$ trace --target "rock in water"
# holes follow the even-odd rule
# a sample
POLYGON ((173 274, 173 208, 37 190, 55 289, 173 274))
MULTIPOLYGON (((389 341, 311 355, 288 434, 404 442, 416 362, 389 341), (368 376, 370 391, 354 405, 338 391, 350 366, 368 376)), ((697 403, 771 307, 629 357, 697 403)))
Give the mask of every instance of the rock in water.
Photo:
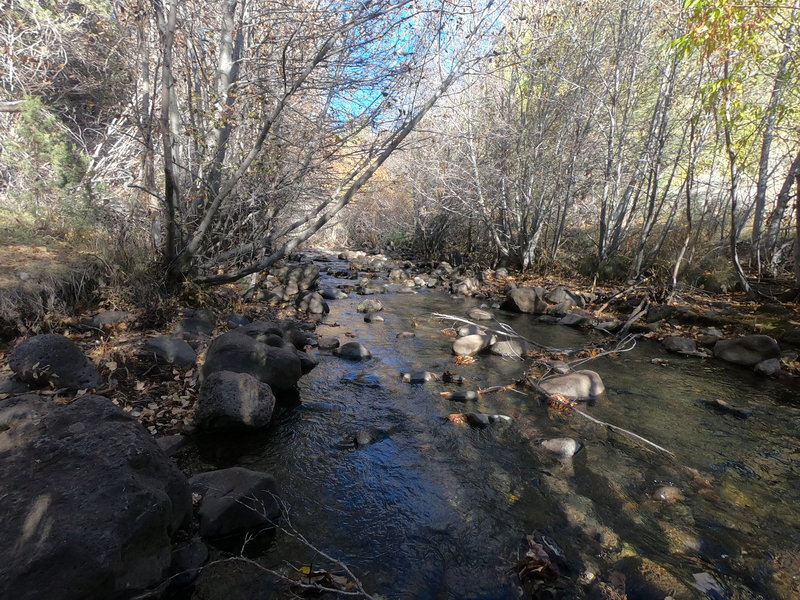
POLYGON ((26 339, 15 347, 9 355, 9 365, 18 380, 35 385, 43 386, 51 385, 57 388, 82 389, 91 389, 99 386, 102 380, 97 367, 88 359, 74 342, 64 336, 56 334, 43 334, 26 339))
POLYGON ((569 458, 575 455, 583 448, 583 444, 572 438, 566 437, 554 438, 538 440, 535 443, 546 450, 562 458, 569 458))
POLYGON ((651 496, 653 500, 670 504, 684 500, 684 497, 679 488, 668 485, 666 486, 661 486, 654 490, 651 496))
POLYGON ((491 312, 484 310, 480 308, 473 308, 468 311, 468 315, 470 319, 477 321, 486 320, 491 320, 494 318, 491 312))
POLYGON ((596 372, 589 370, 580 370, 572 373, 553 377, 544 381, 540 384, 541 389, 550 394, 561 394, 573 400, 578 400, 595 399, 604 392, 604 385, 600 377, 596 372))
POLYGON ((268 474, 239 467, 225 469, 203 473, 193 476, 189 481, 193 493, 201 494, 201 499, 198 510, 201 536, 211 538, 269 527, 273 525, 280 515, 280 507, 276 495, 276 486, 273 478, 268 474))
POLYGON ((195 422, 198 428, 207 431, 218 431, 230 429, 256 429, 266 427, 270 422, 275 404, 275 398, 270 387, 247 373, 236 373, 228 371, 220 371, 211 374, 203 383, 199 396, 195 414, 195 422))
POLYGON ((661 342, 668 351, 676 353, 693 353, 697 352, 697 347, 695 341, 686 337, 673 335, 665 337, 661 342))
POLYGON ((501 306, 504 309, 516 312, 534 314, 544 314, 548 307, 546 302, 542 299, 540 289, 529 287, 519 287, 509 290, 507 297, 501 306))
POLYGON ((361 302, 357 305, 357 311, 360 313, 371 313, 378 312, 383 310, 383 306, 380 300, 374 299, 368 299, 361 302))
POLYGON ((0 534, 6 542, 0 548, 3 572, 0 578, 0 597, 21 600, 57 597, 61 600, 101 600, 129 596, 163 581, 170 563, 171 537, 191 516, 191 498, 186 479, 158 447, 149 432, 105 397, 86 395, 63 407, 39 396, 31 395, 0 401, 0 477, 4 485, 0 500, 0 534))
MULTIPOLYGON (((284 391, 294 388, 303 373, 301 361, 296 350, 290 346, 277 347, 260 342, 244 332, 245 328, 252 328, 254 324, 230 331, 215 338, 209 347, 201 375, 204 380, 214 372, 227 371, 250 374, 271 387, 275 391, 284 391)), ((253 336, 278 335, 274 333, 256 334, 253 330, 253 336)))
POLYGON ((365 360, 371 358, 371 352, 362 344, 358 342, 349 342, 333 350, 333 354, 341 358, 349 360, 365 360))
POLYGON ((453 344, 452 349, 453 353, 459 356, 471 356, 479 353, 487 348, 496 341, 496 337, 492 336, 475 334, 462 337, 456 340, 453 344))
POLYGON ((714 345, 714 356, 731 363, 752 367, 765 360, 775 358, 780 358, 781 353, 780 348, 776 340, 766 335, 750 335, 737 338, 721 340, 714 345))

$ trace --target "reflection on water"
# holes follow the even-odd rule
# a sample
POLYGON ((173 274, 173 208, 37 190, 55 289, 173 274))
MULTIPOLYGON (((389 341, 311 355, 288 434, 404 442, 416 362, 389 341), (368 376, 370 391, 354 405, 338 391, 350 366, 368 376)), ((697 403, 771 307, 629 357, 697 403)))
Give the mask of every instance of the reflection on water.
MULTIPOLYGON (((474 366, 455 367, 449 349, 451 341, 439 332, 445 325, 428 317, 433 312, 460 314, 478 302, 457 303, 438 291, 411 295, 383 295, 384 323, 367 324, 355 310, 361 296, 331 302, 330 326, 321 326, 317 333, 345 338, 346 330, 371 350, 373 359, 356 364, 319 352, 320 365, 300 382, 302 403, 284 411, 266 433, 236 444, 236 453, 203 457, 217 466, 236 464, 273 473, 290 511, 292 525, 316 546, 347 563, 370 591, 392 598, 516 599, 510 569, 518 559, 524 535, 535 529, 549 533, 579 569, 587 569, 606 579, 614 569, 626 573, 629 598, 706 597, 691 586, 697 573, 711 573, 729 598, 790 598, 796 585, 785 565, 800 565, 800 519, 797 509, 800 498, 797 388, 712 361, 671 357, 668 367, 651 364, 650 358, 665 356, 659 345, 643 342, 633 351, 615 358, 601 358, 587 365, 601 374, 608 392, 586 410, 598 419, 632 430, 675 452, 675 459, 650 451, 633 441, 574 415, 550 416, 533 398, 509 392, 481 396, 479 401, 451 402, 438 393, 454 387, 440 382, 412 385, 400 381, 401 370, 454 371, 468 378, 464 390, 510 383, 522 374, 523 362, 482 355, 474 366), (547 436, 569 436, 581 440, 586 448, 567 463, 547 455, 532 442, 547 436), (501 413, 515 418, 511 425, 476 430, 444 420, 451 412, 501 413), (755 411, 746 421, 712 411, 702 401, 717 398, 755 411), (679 487, 685 499, 669 505, 652 499, 654 491, 665 484, 679 487), (415 337, 396 340, 396 334, 409 328, 416 322, 415 337), (372 428, 372 434, 354 444, 355 432, 372 428)), ((532 317, 497 313, 523 335, 550 346, 577 347, 586 342, 586 334, 558 326, 537 324, 532 317)), ((307 563, 315 558, 303 545, 279 535, 273 551, 262 559, 268 564, 307 563)))

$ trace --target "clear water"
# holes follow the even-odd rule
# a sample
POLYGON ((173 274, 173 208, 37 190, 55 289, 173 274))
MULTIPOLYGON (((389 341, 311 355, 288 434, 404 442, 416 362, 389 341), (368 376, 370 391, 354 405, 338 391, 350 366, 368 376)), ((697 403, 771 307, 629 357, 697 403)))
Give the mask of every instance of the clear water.
MULTIPOLYGON (((439 331, 448 325, 429 316, 434 312, 463 315, 477 301, 457 302, 443 292, 425 291, 414 295, 382 294, 385 322, 367 324, 356 310, 360 295, 332 302, 328 321, 340 326, 320 326, 317 333, 363 342, 374 355, 369 361, 349 362, 319 351, 320 365, 301 381, 300 404, 281 413, 271 428, 262 435, 205 452, 204 459, 218 468, 235 464, 272 473, 289 510, 292 526, 319 548, 347 564, 370 592, 392 598, 518 599, 512 568, 525 548, 523 537, 535 529, 548 534, 574 563, 577 572, 587 569, 606 579, 615 569, 628 575, 628 598, 720 598, 793 598, 800 585, 800 450, 798 446, 799 389, 793 383, 757 378, 748 371, 710 360, 667 356, 658 344, 641 342, 634 351, 585 365, 602 375, 607 393, 585 410, 594 417, 631 430, 675 452, 675 459, 645 449, 642 445, 575 415, 552 415, 531 396, 501 391, 464 404, 444 399, 439 392, 457 388, 440 382, 413 385, 401 382, 400 372, 414 369, 451 370, 468 378, 461 390, 511 383, 524 372, 524 362, 481 355, 473 366, 455 366, 450 350, 451 341, 439 331), (569 435, 585 443, 585 449, 568 462, 554 458, 533 443, 538 438, 569 435), (511 425, 477 429, 444 420, 452 412, 500 413, 514 417, 511 425), (702 401, 717 398, 755 411, 746 421, 712 411, 702 401), (685 500, 668 505, 650 498, 659 485, 679 486, 685 500), (348 444, 356 431, 372 427, 383 430, 374 443, 357 448, 348 444), (692 586, 696 573, 710 573, 722 587, 708 596, 692 586), (397 341, 396 333, 412 329, 417 337, 397 341), (650 363, 652 357, 670 358, 666 367, 650 363), (657 574, 639 579, 630 573, 639 570, 657 574)), ((592 335, 563 327, 536 323, 533 317, 494 312, 524 336, 550 346, 580 348, 592 335)), ((261 560, 268 565, 321 563, 307 547, 282 534, 261 560)))

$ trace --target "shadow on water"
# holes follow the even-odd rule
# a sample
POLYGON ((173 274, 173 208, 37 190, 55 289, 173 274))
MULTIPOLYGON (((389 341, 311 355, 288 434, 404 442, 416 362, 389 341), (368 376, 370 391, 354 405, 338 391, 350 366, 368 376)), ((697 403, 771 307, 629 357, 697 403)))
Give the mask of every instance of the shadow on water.
MULTIPOLYGON (((781 382, 756 379, 749 373, 707 360, 671 357, 667 368, 649 362, 664 355, 659 345, 641 342, 634 351, 615 358, 601 358, 585 366, 600 373, 609 391, 586 410, 597 418, 634 431, 676 452, 674 459, 649 451, 630 439, 573 415, 551 415, 531 397, 508 392, 481 396, 477 401, 452 402, 439 394, 454 387, 440 382, 412 385, 400 381, 404 370, 453 371, 466 377, 465 390, 510 383, 522 375, 523 362, 482 355, 474 366, 456 367, 441 322, 428 317, 433 312, 460 314, 478 302, 455 303, 445 294, 429 291, 417 294, 382 294, 385 322, 367 324, 356 310, 358 295, 331 303, 331 315, 317 333, 363 342, 374 356, 366 362, 349 362, 319 351, 319 366, 301 380, 300 403, 284 403, 270 428, 260 434, 200 444, 202 462, 218 467, 237 465, 269 472, 276 478, 293 526, 318 548, 347 563, 367 589, 391 598, 517 599, 512 568, 524 550, 522 539, 533 530, 546 532, 576 565, 575 580, 584 569, 606 579, 614 570, 625 574, 630 599, 707 597, 692 587, 696 573, 710 573, 730 598, 783 598, 793 583, 775 575, 788 556, 800 555, 798 418, 797 390, 781 382), (534 439, 567 435, 583 441, 585 449, 568 462, 555 459, 533 444, 534 439), (513 423, 478 430, 445 421, 447 413, 478 412, 511 415, 513 423), (703 402, 714 397, 754 409, 753 417, 743 420, 712 412, 703 402), (655 489, 667 485, 680 488, 682 500, 669 505, 653 499, 655 489), (398 332, 413 330, 413 338, 397 339, 398 332)), ((524 335, 552 347, 579 347, 588 341, 585 332, 537 323, 529 316, 498 313, 499 317, 524 335)), ((281 534, 261 560, 271 566, 312 563, 316 556, 307 546, 281 534)), ((576 586, 572 597, 583 597, 585 589, 576 586)))

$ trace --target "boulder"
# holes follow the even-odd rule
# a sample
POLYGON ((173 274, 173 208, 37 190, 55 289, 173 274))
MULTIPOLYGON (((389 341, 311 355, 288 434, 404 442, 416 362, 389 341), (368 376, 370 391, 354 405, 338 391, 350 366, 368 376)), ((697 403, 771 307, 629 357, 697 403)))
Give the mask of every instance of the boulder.
POLYGON ((472 308, 467 313, 470 319, 477 321, 486 320, 491 320, 494 318, 491 312, 484 310, 480 308, 472 308))
POLYGON ((584 311, 580 310, 574 310, 561 318, 558 323, 561 325, 573 327, 580 327, 587 324, 590 324, 592 320, 592 316, 584 311))
POLYGON ((238 467, 224 469, 198 474, 189 479, 192 492, 201 496, 197 511, 200 523, 199 534, 205 538, 214 538, 272 527, 281 514, 280 505, 276 497, 276 485, 274 479, 268 474, 238 467))
POLYGON ((210 555, 208 546, 199 538, 195 538, 183 544, 172 552, 170 571, 170 587, 184 587, 190 585, 195 581, 204 565, 208 562, 210 555))
POLYGON ((375 323, 384 322, 385 320, 383 316, 378 314, 372 313, 367 313, 364 317, 364 322, 369 323, 375 323))
POLYGON ((505 357, 521 358, 527 351, 527 345, 523 340, 509 339, 496 342, 490 346, 489 350, 492 354, 505 357))
POLYGON ((275 402, 275 398, 270 387, 249 374, 226 371, 219 371, 213 373, 206 378, 201 388, 195 412, 195 423, 199 430, 218 431, 232 429, 256 429, 266 427, 271 420, 275 402))
POLYGON ((383 306, 380 300, 374 299, 368 299, 364 300, 357 305, 357 312, 362 313, 371 313, 378 312, 383 310, 383 306))
POLYGON ((371 358, 371 352, 362 344, 358 342, 348 342, 333 351, 333 354, 341 358, 349 360, 365 360, 371 358))
POLYGON ((677 308, 673 306, 655 304, 650 306, 646 314, 645 319, 646 323, 652 323, 666 319, 672 316, 677 312, 677 308))
POLYGON ((402 282, 407 279, 407 275, 403 269, 396 268, 389 271, 389 280, 395 282, 402 282))
POLYGON ((197 358, 196 353, 186 340, 176 337, 162 335, 147 340, 143 347, 143 351, 147 354, 152 354, 158 361, 173 365, 178 368, 183 369, 189 369, 195 365, 197 358))
POLYGON ((604 385, 600 377, 596 372, 589 370, 580 370, 575 372, 557 376, 542 381, 539 385, 541 389, 550 394, 561 394, 573 400, 595 399, 604 392, 604 385))
POLYGON ((721 340, 714 345, 714 356, 725 361, 735 364, 752 367, 765 360, 773 358, 780 358, 781 353, 780 348, 776 340, 766 335, 749 335, 743 337, 721 340))
POLYGON ((307 353, 303 351, 295 350, 295 354, 296 354, 300 361, 301 369, 303 375, 307 374, 317 366, 318 366, 319 362, 318 360, 307 353))
POLYGON ((0 578, 0 597, 22 600, 57 597, 61 600, 97 600, 129 596, 162 582, 170 565, 171 536, 190 519, 192 502, 186 479, 156 444, 144 427, 104 397, 83 395, 64 407, 33 394, 0 401, 0 476, 4 486, 0 499, 0 534, 6 542, 0 546, 3 569, 0 578))
POLYGON ((101 383, 102 379, 97 368, 73 341, 59 334, 44 334, 30 337, 16 346, 9 355, 9 365, 18 380, 34 385, 41 386, 51 385, 56 388, 87 389, 98 387, 101 383))
POLYGON ((299 291, 303 291, 311 289, 315 286, 320 274, 320 268, 312 262, 300 265, 285 266, 274 268, 269 273, 286 286, 287 294, 291 296, 296 295, 299 291))
POLYGON ((316 292, 307 292, 300 295, 297 300, 296 305, 297 309, 311 314, 318 315, 326 314, 329 312, 329 308, 322 295, 316 292))
POLYGON ((754 368, 754 372, 759 375, 769 377, 778 375, 781 371, 781 363, 779 359, 775 358, 770 358, 756 364, 754 368))
POLYGON ((557 305, 561 306, 563 310, 569 310, 573 307, 582 308, 585 304, 583 297, 563 287, 558 286, 545 295, 544 299, 551 304, 557 305))
POLYGON ((339 339, 333 336, 325 336, 320 338, 318 342, 318 346, 320 350, 332 350, 339 347, 340 343, 339 339))
POLYGON ((199 339, 203 337, 207 337, 213 334, 215 320, 211 321, 195 316, 187 317, 178 322, 173 329, 173 333, 185 339, 199 339))
POLYGON ((294 388, 303 373, 300 358, 292 347, 277 347, 266 344, 246 334, 243 330, 256 324, 236 329, 223 334, 214 339, 208 349, 205 362, 201 372, 201 380, 216 372, 227 371, 250 374, 271 387, 273 391, 286 391, 294 388))
POLYGON ((572 438, 566 437, 558 437, 560 438, 541 439, 536 441, 535 444, 552 453, 562 458, 570 458, 579 452, 583 448, 583 444, 572 438))
POLYGON ((487 348, 496 341, 495 336, 483 335, 476 334, 462 337, 457 339, 453 344, 452 349, 453 353, 459 356, 471 356, 479 353, 487 348))
POLYGON ((516 287, 509 290, 505 301, 501 304, 501 308, 516 312, 531 314, 543 314, 547 309, 548 305, 542 298, 539 290, 531 287, 516 287))
POLYGON ((494 275, 497 278, 504 278, 508 277, 508 270, 504 267, 502 267, 495 270, 494 275))
POLYGON ((665 337, 662 341, 662 343, 668 352, 687 354, 697 352, 697 347, 695 341, 689 338, 674 335, 665 337))

